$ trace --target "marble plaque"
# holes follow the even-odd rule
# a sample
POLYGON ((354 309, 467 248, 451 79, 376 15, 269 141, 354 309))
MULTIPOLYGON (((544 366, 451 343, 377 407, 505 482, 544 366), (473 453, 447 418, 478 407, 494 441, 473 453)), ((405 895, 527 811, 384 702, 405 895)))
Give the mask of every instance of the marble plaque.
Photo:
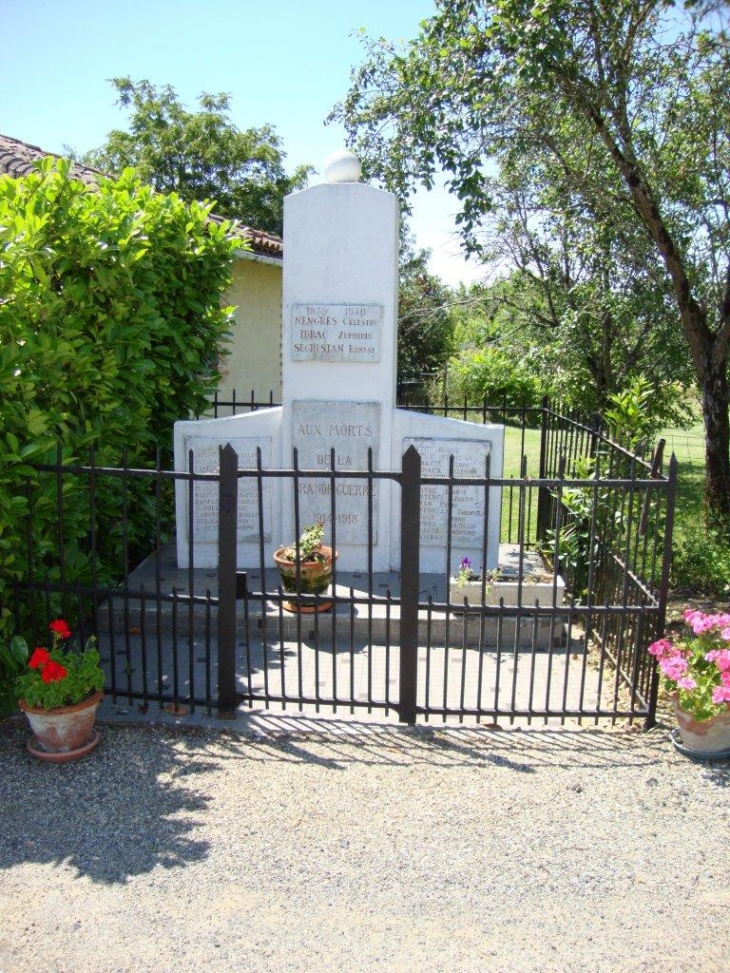
MULTIPOLYGON (((415 446, 421 456, 423 477, 448 477, 450 456, 454 456, 454 476, 484 479, 486 458, 490 451, 490 443, 465 440, 425 438, 410 438, 403 441, 404 452, 411 444, 415 446)), ((481 547, 484 531, 485 487, 458 485, 453 488, 452 499, 452 549, 481 547)), ((447 544, 448 510, 448 486, 425 485, 421 490, 421 530, 420 537, 422 545, 443 547, 447 544)))
MULTIPOLYGON (((298 452, 299 469, 331 469, 331 448, 335 450, 335 471, 366 471, 368 467, 368 448, 373 450, 373 468, 377 468, 379 446, 381 406, 377 403, 327 402, 322 401, 295 401, 292 405, 292 441, 298 452)), ((338 545, 366 546, 368 538, 368 497, 372 491, 373 515, 373 544, 377 543, 377 482, 358 477, 353 479, 339 478, 335 480, 336 539, 338 545)), ((306 478, 299 481, 300 523, 304 526, 321 520, 331 527, 332 517, 332 482, 328 479, 306 478)), ((331 529, 326 533, 331 539, 331 529)))
POLYGON ((312 360, 338 362, 379 362, 380 358, 383 306, 378 304, 296 304, 292 306, 291 355, 292 360, 312 360))
MULTIPOLYGON (((238 469, 257 469, 257 447, 261 449, 263 470, 270 468, 271 450, 271 441, 269 437, 251 438, 234 438, 227 440, 190 436, 185 438, 185 460, 192 448, 194 456, 194 470, 199 473, 218 472, 220 463, 219 448, 229 442, 238 455, 238 469)), ((193 535, 195 543, 218 542, 218 515, 219 493, 218 482, 195 482, 193 501, 193 535)), ((257 476, 238 478, 238 491, 237 543, 259 542, 259 513, 257 476)), ((264 540, 271 540, 271 480, 264 477, 262 481, 264 540)))

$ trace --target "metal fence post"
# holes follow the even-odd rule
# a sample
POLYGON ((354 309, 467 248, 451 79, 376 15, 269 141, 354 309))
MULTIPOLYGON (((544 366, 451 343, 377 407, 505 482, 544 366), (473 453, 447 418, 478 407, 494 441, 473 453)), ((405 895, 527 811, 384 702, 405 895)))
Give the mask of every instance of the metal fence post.
POLYGON ((236 660, 235 655, 236 639, 237 535, 238 479, 238 457, 232 446, 228 443, 220 452, 219 510, 218 610, 218 719, 235 719, 237 703, 236 686, 236 660))
MULTIPOLYGON (((546 395, 542 400, 540 436, 539 476, 540 480, 546 479, 548 475, 547 466, 548 440, 548 419, 549 401, 546 395)), ((547 487, 541 486, 538 491, 538 502, 536 532, 539 541, 544 541, 549 524, 550 514, 550 493, 547 487)))
POLYGON ((400 632, 400 689, 398 710, 401 723, 416 724, 418 637, 419 572, 421 457, 412 444, 404 454, 402 462, 401 501, 401 609, 400 632))

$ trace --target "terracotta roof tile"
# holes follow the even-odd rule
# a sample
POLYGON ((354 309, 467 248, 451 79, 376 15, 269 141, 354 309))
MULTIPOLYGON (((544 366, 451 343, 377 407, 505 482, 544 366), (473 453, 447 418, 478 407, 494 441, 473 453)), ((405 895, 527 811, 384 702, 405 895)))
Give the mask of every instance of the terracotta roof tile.
MULTIPOLYGON (((238 221, 233 220, 234 232, 249 243, 254 253, 281 259, 283 258, 283 240, 277 235, 245 225, 238 221)), ((223 222, 224 218, 214 213, 208 217, 217 222, 223 222)))
MULTIPOLYGON (((34 164, 45 157, 50 156, 57 159, 63 157, 16 139, 0 134, 0 175, 7 174, 15 178, 27 175, 34 171, 34 164)), ((279 236, 234 221, 235 230, 241 237, 249 242, 253 253, 278 259, 283 259, 283 241, 279 236)), ((93 187, 104 174, 97 170, 74 162, 71 170, 72 176, 93 187)), ((220 217, 212 216, 218 222, 222 221, 220 217)))
MULTIPOLYGON (((0 174, 8 174, 13 177, 21 177, 31 173, 36 162, 48 156, 58 159, 63 157, 53 153, 44 151, 38 147, 28 144, 7 136, 0 134, 0 174)), ((72 175, 89 185, 95 185, 99 177, 104 174, 94 169, 74 163, 72 167, 72 175)))

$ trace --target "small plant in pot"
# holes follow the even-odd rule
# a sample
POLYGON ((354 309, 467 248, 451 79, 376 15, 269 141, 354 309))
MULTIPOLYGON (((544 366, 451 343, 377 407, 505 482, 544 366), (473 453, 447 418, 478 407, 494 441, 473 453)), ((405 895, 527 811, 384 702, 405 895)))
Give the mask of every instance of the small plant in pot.
POLYGON ((330 547, 323 544, 324 526, 321 521, 305 527, 300 537, 294 544, 281 547, 274 553, 274 559, 279 569, 284 591, 299 596, 297 600, 284 603, 284 609, 294 612, 309 612, 329 610, 332 606, 332 602, 313 597, 323 594, 331 583, 333 562, 337 555, 330 547))
POLYGON ((19 705, 27 717, 34 734, 28 744, 28 750, 40 759, 53 762, 64 762, 78 758, 91 751, 100 739, 94 727, 97 708, 103 697, 104 676, 94 638, 88 639, 85 649, 78 651, 66 646, 72 634, 66 622, 62 618, 49 623, 53 641, 50 649, 43 646, 37 647, 31 652, 25 640, 18 636, 13 639, 14 649, 25 656, 26 663, 15 685, 19 705))
POLYGON ((672 736, 676 748, 694 758, 709 759, 730 756, 730 613, 709 614, 689 609, 682 616, 691 632, 690 636, 674 641, 664 637, 650 645, 648 651, 656 658, 660 674, 664 677, 664 688, 669 693, 677 721, 681 744, 672 736))
POLYGON ((463 556, 460 560, 457 568, 449 585, 449 596, 451 600, 460 603, 465 597, 475 604, 481 603, 492 588, 492 582, 495 578, 497 572, 487 572, 484 576, 481 568, 475 571, 471 559, 467 556, 463 556))

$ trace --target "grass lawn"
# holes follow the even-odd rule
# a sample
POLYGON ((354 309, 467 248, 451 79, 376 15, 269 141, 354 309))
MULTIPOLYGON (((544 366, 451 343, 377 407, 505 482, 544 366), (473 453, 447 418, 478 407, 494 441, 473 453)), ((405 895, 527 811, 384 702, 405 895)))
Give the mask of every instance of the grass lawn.
MULTIPOLYGON (((657 438, 664 438, 666 442, 664 457, 664 473, 668 472, 670 458, 673 452, 678 459, 678 490, 675 517, 675 547, 681 546, 685 539, 692 536, 696 548, 699 543, 698 537, 704 529, 703 495, 705 470, 703 424, 698 422, 688 429, 669 428, 662 430, 657 438)), ((504 476, 519 478, 523 453, 527 459, 527 476, 538 476, 539 467, 540 429, 528 429, 524 433, 518 428, 506 426, 505 433, 504 476)), ((503 536, 506 532, 507 509, 503 513, 503 536)), ((695 564, 694 570, 702 572, 702 564, 695 564)))
POLYGON ((510 426, 505 426, 504 477, 521 477, 521 465, 523 454, 527 459, 527 475, 537 477, 539 473, 540 439, 541 433, 540 429, 522 429, 510 426))
MULTIPOLYGON (((678 492, 676 514, 676 530, 680 532, 703 522, 703 497, 705 468, 704 451, 704 433, 702 423, 698 422, 689 429, 668 428, 661 431, 658 438, 664 438, 666 442, 664 457, 664 473, 668 472, 670 458, 673 452, 678 459, 678 492)), ((523 452, 527 459, 527 476, 538 476, 539 469, 540 429, 521 430, 507 425, 505 432, 504 477, 519 477, 523 452)))
POLYGON ((675 523, 677 532, 681 532, 690 526, 702 523, 703 517, 703 497, 705 469, 703 424, 700 422, 686 430, 664 429, 659 435, 666 440, 664 470, 668 470, 669 460, 673 452, 676 456, 678 463, 678 491, 675 523))
MULTIPOLYGON (((703 495, 705 466, 704 455, 704 433, 702 423, 698 422, 688 429, 666 428, 657 436, 666 439, 663 470, 667 473, 672 452, 678 457, 678 491, 675 517, 674 540, 676 572, 673 582, 686 592, 696 591, 721 595, 726 572, 730 583, 730 549, 721 538, 709 536, 704 527, 703 495)), ((505 431, 503 478, 520 479, 523 455, 526 459, 527 477, 537 477, 539 473, 540 431, 507 425, 505 431)), ((517 512, 520 491, 504 488, 502 498, 502 541, 517 541, 517 512)), ((537 502, 537 491, 529 490, 525 499, 528 522, 534 524, 537 502)))

